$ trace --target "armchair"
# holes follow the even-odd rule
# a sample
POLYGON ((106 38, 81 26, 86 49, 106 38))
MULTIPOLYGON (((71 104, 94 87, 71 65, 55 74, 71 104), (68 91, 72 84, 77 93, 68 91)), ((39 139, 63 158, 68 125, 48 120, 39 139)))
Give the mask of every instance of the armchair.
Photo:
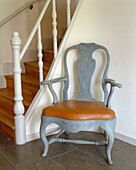
POLYGON ((43 157, 47 156, 48 150, 50 144, 56 142, 68 142, 84 144, 104 145, 107 146, 107 155, 108 163, 111 164, 113 163, 111 159, 111 151, 114 141, 114 132, 116 123, 116 119, 115 112, 111 108, 110 104, 112 95, 115 87, 121 88, 123 86, 111 79, 108 79, 107 75, 109 63, 109 55, 108 50, 104 47, 100 45, 93 43, 80 43, 82 44, 74 45, 67 49, 64 55, 64 69, 65 73, 64 77, 55 79, 49 81, 45 81, 41 82, 41 85, 48 85, 49 88, 53 96, 53 104, 43 109, 43 112, 41 118, 41 122, 40 135, 42 140, 44 144, 44 151, 42 155, 43 157), (106 53, 107 59, 107 63, 103 74, 102 81, 102 87, 104 94, 104 102, 100 102, 93 98, 90 91, 90 87, 91 79, 93 75, 96 63, 95 64, 95 59, 92 58, 92 55, 96 49, 101 49, 106 53), (67 55, 71 49, 78 49, 81 55, 81 58, 77 60, 77 65, 80 84, 80 90, 79 94, 77 98, 73 100, 68 100, 69 75, 67 65, 67 55), (64 132, 68 134, 69 132, 74 133, 78 132, 82 130, 87 130, 94 126, 98 126, 102 128, 105 132, 108 137, 109 138, 105 138, 105 141, 98 142, 94 142, 81 140, 77 140, 63 139, 58 137, 64 132), (59 125, 62 129, 58 134, 53 137, 48 141, 45 134, 46 127, 51 123, 55 123, 59 125), (63 102, 59 102, 56 94, 51 84, 58 82, 64 82, 63 97, 63 102), (107 87, 107 86, 108 82, 111 85, 109 93, 107 87))

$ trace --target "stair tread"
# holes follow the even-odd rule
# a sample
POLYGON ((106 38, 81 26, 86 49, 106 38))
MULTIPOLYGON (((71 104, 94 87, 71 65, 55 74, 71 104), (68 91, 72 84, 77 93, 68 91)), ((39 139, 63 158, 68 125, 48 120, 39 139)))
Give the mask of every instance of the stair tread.
POLYGON ((8 103, 8 108, 6 104, 5 106, 0 100, 0 113, 2 113, 9 117, 9 118, 14 119, 14 117, 15 115, 13 110, 14 106, 14 102, 12 103, 8 103))
MULTIPOLYGON (((22 72, 21 77, 22 82, 26 82, 25 83, 33 85, 39 88, 39 80, 35 77, 31 75, 25 74, 27 73, 23 73, 22 72)), ((9 75, 4 77, 7 79, 12 79, 13 80, 14 79, 14 75, 9 75)))
MULTIPOLYGON (((14 91, 8 88, 3 88, 5 89, 0 89, 0 96, 7 98, 10 100, 14 101, 14 91)), ((23 102, 25 106, 29 107, 34 97, 35 96, 31 95, 24 94, 23 97, 23 102)))
MULTIPOLYGON (((4 123, 6 125, 12 129, 14 130, 14 119, 13 119, 9 117, 2 113, 5 111, 0 108, 0 122, 4 123)), ((5 112, 7 112, 6 109, 5 112)))
MULTIPOLYGON (((37 68, 38 68, 38 61, 32 61, 30 62, 26 62, 23 64, 27 65, 37 68)), ((43 71, 48 71, 49 67, 50 67, 50 63, 49 63, 44 64, 43 62, 43 71)))

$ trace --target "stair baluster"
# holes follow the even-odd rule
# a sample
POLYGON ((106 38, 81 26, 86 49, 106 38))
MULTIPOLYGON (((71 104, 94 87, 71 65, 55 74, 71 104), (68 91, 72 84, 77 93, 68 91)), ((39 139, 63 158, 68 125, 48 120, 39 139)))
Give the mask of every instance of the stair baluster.
POLYGON ((15 115, 16 115, 14 119, 15 123, 15 129, 16 143, 20 145, 26 143, 26 135, 25 118, 23 114, 24 114, 24 106, 22 102, 23 98, 22 95, 21 78, 21 73, 22 71, 20 65, 20 53, 21 39, 19 38, 19 34, 18 32, 14 32, 11 41, 12 48, 13 54, 13 61, 14 65, 13 69, 14 77, 14 91, 15 95, 14 100, 15 100, 14 111, 15 115))
POLYGON ((57 56, 57 24, 56 20, 57 16, 56 7, 56 0, 52 0, 52 18, 53 22, 52 20, 53 32, 52 30, 53 34, 53 40, 54 54, 54 58, 58 57, 57 56))
POLYGON ((71 13, 70 8, 71 0, 66 0, 67 2, 67 28, 69 26, 71 19, 71 13))
MULTIPOLYGON (((40 82, 43 81, 43 65, 42 56, 43 58, 42 50, 42 46, 41 33, 41 27, 39 23, 38 30, 38 56, 39 60, 38 64, 39 68, 39 80, 40 82)), ((43 86, 40 86, 41 89, 43 86)))

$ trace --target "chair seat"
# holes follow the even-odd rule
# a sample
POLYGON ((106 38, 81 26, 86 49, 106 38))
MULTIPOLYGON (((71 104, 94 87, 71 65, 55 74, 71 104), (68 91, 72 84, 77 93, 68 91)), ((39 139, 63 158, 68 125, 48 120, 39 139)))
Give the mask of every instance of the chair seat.
POLYGON ((92 102, 84 101, 65 101, 67 102, 63 102, 55 104, 54 104, 43 109, 43 113, 42 114, 43 116, 59 118, 63 119, 72 120, 105 120, 114 119, 115 117, 115 112, 111 109, 110 109, 103 104, 101 103, 92 102))

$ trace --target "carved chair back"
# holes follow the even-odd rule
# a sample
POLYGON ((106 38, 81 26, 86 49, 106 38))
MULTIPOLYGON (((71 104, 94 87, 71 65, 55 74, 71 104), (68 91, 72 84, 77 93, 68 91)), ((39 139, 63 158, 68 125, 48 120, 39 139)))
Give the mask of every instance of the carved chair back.
POLYGON ((90 86, 93 74, 96 66, 96 62, 94 58, 92 57, 94 52, 99 49, 103 50, 105 52, 107 59, 106 67, 105 68, 102 78, 102 88, 104 92, 104 103, 106 104, 107 101, 106 101, 108 94, 108 93, 104 79, 106 79, 109 65, 109 58, 110 58, 108 50, 104 47, 100 45, 94 44, 96 43, 80 43, 82 44, 74 45, 67 49, 64 55, 64 66, 65 76, 67 79, 68 80, 64 82, 63 97, 63 101, 67 101, 68 99, 69 78, 67 63, 67 58, 69 51, 73 50, 74 49, 78 50, 80 52, 81 56, 82 57, 77 60, 77 66, 79 78, 80 86, 80 91, 78 97, 75 99, 73 100, 91 101, 100 102, 98 101, 97 101, 93 98, 90 90, 90 86))

